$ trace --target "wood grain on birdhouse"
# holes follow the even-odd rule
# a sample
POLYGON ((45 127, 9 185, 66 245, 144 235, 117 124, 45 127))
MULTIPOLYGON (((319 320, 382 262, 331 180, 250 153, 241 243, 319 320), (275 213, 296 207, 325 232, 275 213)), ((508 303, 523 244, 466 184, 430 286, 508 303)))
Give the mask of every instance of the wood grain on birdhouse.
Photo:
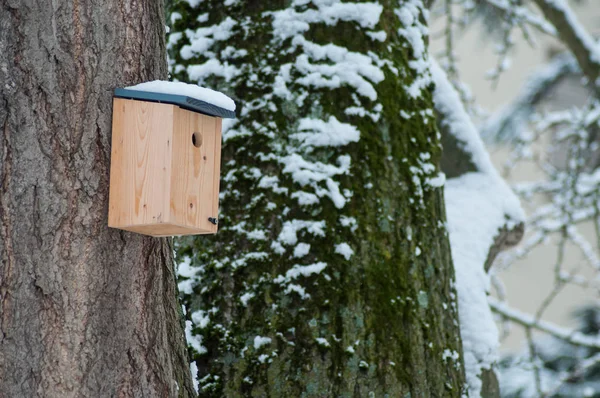
POLYGON ((108 226, 154 236, 163 236, 217 233, 217 225, 208 219, 216 220, 218 216, 218 204, 221 146, 221 118, 210 116, 184 109, 176 105, 120 98, 114 98, 111 171, 108 226))

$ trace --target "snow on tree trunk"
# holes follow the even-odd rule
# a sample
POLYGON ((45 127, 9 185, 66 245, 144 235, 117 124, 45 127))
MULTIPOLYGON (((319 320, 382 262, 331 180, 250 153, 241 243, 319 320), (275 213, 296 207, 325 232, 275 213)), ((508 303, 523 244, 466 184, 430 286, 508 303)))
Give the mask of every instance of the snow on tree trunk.
POLYGON ((161 2, 106 1, 101 3, 82 0, 73 2, 5 1, 0 7, 0 397, 166 397, 194 395, 178 302, 172 258, 172 245, 167 239, 155 239, 107 228, 107 218, 112 102, 112 90, 117 87, 166 76, 163 14, 161 2))
POLYGON ((218 235, 179 240, 181 288, 188 309, 187 336, 197 365, 200 394, 204 396, 263 396, 284 397, 315 396, 427 396, 460 397, 465 384, 452 265, 438 165, 441 149, 434 119, 427 45, 426 11, 421 1, 345 2, 320 0, 284 2, 276 1, 223 1, 179 2, 170 13, 173 29, 169 39, 172 72, 176 78, 199 83, 225 92, 238 101, 238 119, 225 127, 218 235))

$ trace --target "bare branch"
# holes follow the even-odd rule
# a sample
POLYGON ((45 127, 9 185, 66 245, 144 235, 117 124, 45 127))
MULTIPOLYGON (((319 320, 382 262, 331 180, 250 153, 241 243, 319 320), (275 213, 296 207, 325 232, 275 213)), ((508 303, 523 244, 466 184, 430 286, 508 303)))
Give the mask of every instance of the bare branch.
POLYGON ((500 229, 497 236, 496 235, 493 245, 489 248, 488 256, 484 265, 486 271, 489 271, 495 259, 499 253, 519 243, 523 237, 525 228, 523 223, 516 223, 518 224, 511 223, 507 219, 507 224, 500 229))

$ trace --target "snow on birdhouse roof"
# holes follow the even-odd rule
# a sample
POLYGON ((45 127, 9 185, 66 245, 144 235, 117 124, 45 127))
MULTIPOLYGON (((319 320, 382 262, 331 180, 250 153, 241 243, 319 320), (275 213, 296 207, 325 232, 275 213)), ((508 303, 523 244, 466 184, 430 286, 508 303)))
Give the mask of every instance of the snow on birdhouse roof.
POLYGON ((193 84, 155 80, 123 88, 117 88, 114 93, 115 97, 147 101, 167 103, 177 105, 183 108, 209 115, 225 118, 234 118, 236 105, 233 100, 224 94, 220 92, 193 84))

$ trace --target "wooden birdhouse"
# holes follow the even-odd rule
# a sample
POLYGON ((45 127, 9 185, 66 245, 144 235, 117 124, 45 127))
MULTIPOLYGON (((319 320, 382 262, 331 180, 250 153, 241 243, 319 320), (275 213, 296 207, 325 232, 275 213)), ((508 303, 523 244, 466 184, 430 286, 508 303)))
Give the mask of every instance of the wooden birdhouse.
POLYGON ((221 119, 235 117, 233 100, 220 93, 189 84, 155 81, 124 89, 115 89, 113 102, 112 147, 108 226, 153 236, 208 234, 217 233, 221 150, 221 119))

